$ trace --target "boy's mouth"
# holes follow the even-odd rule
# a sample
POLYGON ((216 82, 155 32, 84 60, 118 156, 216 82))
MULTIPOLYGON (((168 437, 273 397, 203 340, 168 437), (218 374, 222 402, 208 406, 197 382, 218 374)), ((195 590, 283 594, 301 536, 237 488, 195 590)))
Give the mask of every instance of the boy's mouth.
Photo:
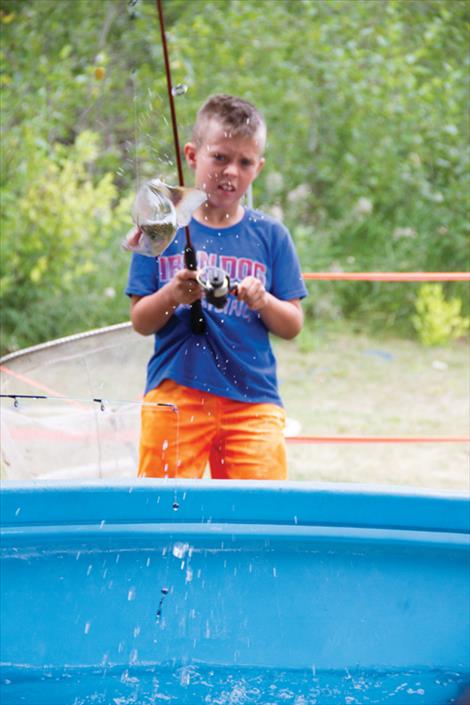
POLYGON ((233 192, 235 191, 235 187, 230 183, 228 182, 224 182, 220 184, 219 183, 218 189, 228 193, 233 192))

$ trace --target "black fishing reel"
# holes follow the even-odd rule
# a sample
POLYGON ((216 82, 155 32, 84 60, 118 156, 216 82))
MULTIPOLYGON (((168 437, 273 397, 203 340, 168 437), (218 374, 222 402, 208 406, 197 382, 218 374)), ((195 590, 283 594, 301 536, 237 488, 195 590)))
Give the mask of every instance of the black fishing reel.
POLYGON ((231 287, 230 283, 230 279, 227 273, 219 267, 215 266, 209 266, 200 270, 197 275, 197 280, 199 284, 204 290, 207 302, 219 309, 224 308, 229 294, 235 292, 235 287, 231 287))

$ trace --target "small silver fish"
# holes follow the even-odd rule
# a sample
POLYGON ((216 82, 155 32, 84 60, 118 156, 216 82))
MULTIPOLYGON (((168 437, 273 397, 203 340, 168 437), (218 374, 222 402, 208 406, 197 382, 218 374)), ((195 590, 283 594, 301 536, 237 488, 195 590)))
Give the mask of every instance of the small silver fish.
POLYGON ((202 191, 194 188, 178 187, 169 186, 156 177, 141 186, 135 198, 132 208, 132 217, 136 227, 132 228, 126 236, 122 244, 123 249, 152 257, 158 256, 166 249, 173 239, 178 228, 186 226, 190 222, 192 214, 207 198, 206 194, 202 191))

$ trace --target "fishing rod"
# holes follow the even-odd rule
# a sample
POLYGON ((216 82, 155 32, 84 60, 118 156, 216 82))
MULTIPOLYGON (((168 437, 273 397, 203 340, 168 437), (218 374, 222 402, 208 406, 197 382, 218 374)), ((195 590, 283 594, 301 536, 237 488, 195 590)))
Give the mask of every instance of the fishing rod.
MULTIPOLYGON (((184 178, 179 140, 173 89, 166 36, 162 0, 156 0, 162 44, 165 68, 167 88, 170 108, 174 143, 179 184, 180 187, 184 187, 184 178)), ((190 316, 192 332, 198 334, 204 333, 206 326, 201 301, 197 300, 191 304, 190 316)), ((191 240, 189 227, 187 224, 184 229, 185 231, 185 238, 184 259, 186 268, 193 271, 197 270, 197 261, 196 252, 191 240)))

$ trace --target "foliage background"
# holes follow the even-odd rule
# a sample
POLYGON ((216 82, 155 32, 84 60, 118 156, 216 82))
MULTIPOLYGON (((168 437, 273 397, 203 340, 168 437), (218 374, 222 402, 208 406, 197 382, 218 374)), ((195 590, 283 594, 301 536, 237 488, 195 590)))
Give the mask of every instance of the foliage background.
MULTIPOLYGON (((197 108, 211 92, 231 92, 253 101, 263 110, 269 126, 268 165, 253 188, 255 205, 282 217, 294 236, 304 271, 460 271, 468 268, 469 124, 469 4, 464 0, 165 0, 164 5, 174 84, 185 83, 190 90, 176 100, 181 142, 188 138, 197 108)), ((126 320, 129 306, 123 293, 129 259, 118 245, 130 226, 130 203, 140 180, 157 174, 176 183, 173 145, 155 0, 0 0, 2 118, 1 207, 2 352, 87 329, 126 320)), ((411 334, 417 285, 334 283, 315 284, 305 307, 310 320, 353 320, 357 326, 411 334)), ((461 299, 464 313, 469 313, 466 285, 445 286, 445 296, 461 299)))

